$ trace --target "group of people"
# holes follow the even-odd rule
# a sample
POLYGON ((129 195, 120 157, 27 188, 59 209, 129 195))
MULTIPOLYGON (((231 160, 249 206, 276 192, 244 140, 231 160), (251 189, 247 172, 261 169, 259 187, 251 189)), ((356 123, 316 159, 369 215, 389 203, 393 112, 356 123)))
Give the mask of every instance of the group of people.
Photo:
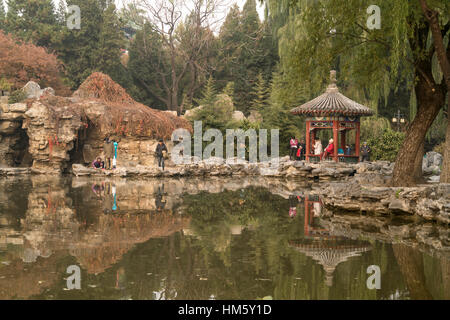
POLYGON ((110 140, 108 136, 104 140, 103 150, 105 158, 104 162, 101 158, 102 157, 97 157, 97 159, 93 161, 92 166, 97 169, 105 169, 109 170, 112 169, 116 169, 117 163, 118 146, 118 142, 114 139, 110 140))
MULTIPOLYGON (((116 169, 117 164, 118 146, 118 142, 114 139, 110 140, 108 136, 104 140, 103 150, 105 159, 103 161, 101 157, 97 157, 92 163, 92 167, 98 169, 104 169, 108 170, 112 169, 116 169)), ((156 147, 155 153, 157 158, 158 163, 158 167, 162 167, 163 171, 165 166, 164 161, 165 153, 168 153, 168 149, 163 140, 164 139, 160 139, 156 147)))
POLYGON ((294 137, 295 138, 291 138, 290 143, 290 160, 303 160, 305 159, 306 147, 304 140, 298 141, 298 139, 294 137))
MULTIPOLYGON (((324 160, 331 155, 333 155, 335 150, 334 140, 330 139, 325 149, 323 147, 321 140, 317 137, 314 142, 313 149, 314 155, 319 156, 320 160, 324 160)), ((306 146, 303 140, 299 143, 297 138, 293 137, 290 141, 290 160, 304 160, 305 158, 306 146)), ((370 161, 370 156, 371 150, 366 141, 362 146, 360 151, 361 161, 370 161)), ((342 148, 338 148, 337 151, 338 155, 352 155, 354 150, 348 145, 346 145, 344 151, 342 148)))

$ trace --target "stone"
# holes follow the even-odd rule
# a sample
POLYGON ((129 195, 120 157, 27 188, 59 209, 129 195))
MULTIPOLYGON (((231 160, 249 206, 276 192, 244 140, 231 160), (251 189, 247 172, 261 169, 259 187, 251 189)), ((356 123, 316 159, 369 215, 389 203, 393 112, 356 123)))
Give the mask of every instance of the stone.
POLYGON ((233 111, 232 115, 232 119, 235 121, 242 121, 246 119, 243 112, 239 111, 233 111))
POLYGON ((39 98, 41 95, 41 89, 39 85, 35 82, 33 81, 29 81, 22 89, 28 98, 39 98))
POLYGON ((411 209, 408 203, 403 199, 399 199, 393 198, 389 203, 389 204, 388 208, 392 211, 394 212, 411 213, 411 209))
POLYGON ((43 89, 42 88, 41 95, 53 95, 53 96, 55 95, 55 91, 54 89, 50 87, 47 87, 43 89))
POLYGON ((183 117, 187 118, 192 117, 194 116, 197 110, 200 110, 204 107, 202 106, 198 106, 198 107, 187 110, 185 112, 183 116, 183 117))
POLYGON ((9 111, 12 112, 20 112, 24 113, 26 112, 28 108, 26 104, 24 103, 14 103, 9 105, 9 111))
POLYGON ((262 115, 257 111, 256 110, 252 110, 251 109, 250 114, 247 118, 251 123, 259 123, 263 121, 262 115))
POLYGON ((8 135, 8 134, 12 134, 16 132, 17 129, 21 127, 21 123, 16 121, 0 121, 0 133, 8 135))

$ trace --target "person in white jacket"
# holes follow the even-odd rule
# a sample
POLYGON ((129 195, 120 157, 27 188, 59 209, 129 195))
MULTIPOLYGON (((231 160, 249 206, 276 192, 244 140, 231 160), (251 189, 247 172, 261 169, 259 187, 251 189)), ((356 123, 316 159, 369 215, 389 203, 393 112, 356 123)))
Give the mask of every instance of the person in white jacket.
POLYGON ((316 139, 315 141, 314 148, 314 154, 317 155, 321 155, 323 151, 323 147, 321 142, 320 139, 316 139))

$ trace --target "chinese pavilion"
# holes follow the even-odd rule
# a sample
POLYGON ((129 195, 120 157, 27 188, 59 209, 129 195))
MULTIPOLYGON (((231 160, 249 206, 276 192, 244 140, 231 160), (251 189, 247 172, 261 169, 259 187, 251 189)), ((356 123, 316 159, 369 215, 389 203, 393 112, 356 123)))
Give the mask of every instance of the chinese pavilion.
POLYGON ((315 155, 312 146, 319 130, 326 129, 333 129, 334 153, 331 157, 334 161, 353 162, 358 162, 360 149, 360 117, 373 115, 373 110, 354 101, 341 94, 336 84, 336 70, 330 71, 330 78, 331 82, 327 88, 326 92, 318 97, 298 107, 292 109, 291 114, 306 115, 306 151, 305 155, 307 161, 315 162, 320 161, 320 155, 315 155), (344 154, 343 150, 345 150, 347 131, 356 130, 354 151, 349 154, 344 154), (338 148, 342 148, 342 152, 338 153, 338 148))

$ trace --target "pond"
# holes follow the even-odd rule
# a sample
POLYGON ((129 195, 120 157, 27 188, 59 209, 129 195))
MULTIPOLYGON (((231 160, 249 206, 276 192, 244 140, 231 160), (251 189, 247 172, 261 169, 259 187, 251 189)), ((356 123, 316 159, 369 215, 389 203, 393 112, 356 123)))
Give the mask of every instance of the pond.
POLYGON ((368 237, 350 238, 334 233, 323 214, 321 199, 294 183, 282 186, 266 184, 246 178, 218 179, 110 180, 32 176, 25 178, 0 178, 0 299, 450 299, 450 261, 447 255, 435 254, 400 242, 392 243, 368 237), (74 273, 70 266, 79 270, 79 289, 71 287, 74 273))

